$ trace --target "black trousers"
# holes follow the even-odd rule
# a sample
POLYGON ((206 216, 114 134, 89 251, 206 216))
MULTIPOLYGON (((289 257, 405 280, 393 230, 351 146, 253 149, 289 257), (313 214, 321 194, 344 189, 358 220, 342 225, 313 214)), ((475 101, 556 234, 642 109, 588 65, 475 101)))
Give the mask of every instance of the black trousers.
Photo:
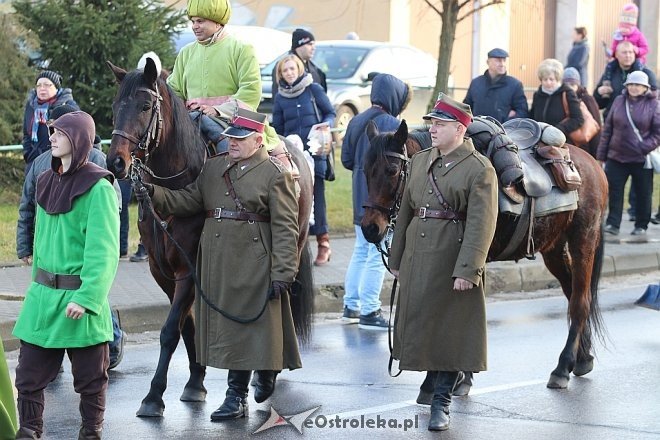
POLYGON ((109 364, 109 351, 107 343, 81 348, 55 349, 45 348, 21 341, 15 383, 18 393, 18 409, 20 426, 35 431, 41 435, 43 430, 44 388, 57 377, 66 350, 71 363, 75 391, 79 394, 81 399, 79 408, 82 419, 82 425, 91 430, 97 430, 102 428, 104 417, 106 394, 108 383, 107 369, 109 364))
POLYGON ((605 172, 607 177, 609 190, 609 211, 606 222, 607 224, 619 228, 621 223, 623 207, 625 184, 630 176, 632 179, 632 189, 635 193, 634 208, 636 219, 635 224, 635 228, 647 229, 651 213, 651 203, 653 176, 653 169, 643 169, 643 163, 623 163, 608 159, 606 163, 605 172))

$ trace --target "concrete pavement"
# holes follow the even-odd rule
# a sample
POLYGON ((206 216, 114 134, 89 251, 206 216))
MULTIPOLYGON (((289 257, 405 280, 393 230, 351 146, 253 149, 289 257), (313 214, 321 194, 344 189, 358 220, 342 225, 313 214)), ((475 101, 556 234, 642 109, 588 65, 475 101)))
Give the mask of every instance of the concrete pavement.
MULTIPOLYGON (((169 308, 168 299, 153 280, 147 263, 133 263, 122 260, 110 293, 110 303, 120 311, 124 330, 130 332, 138 332, 160 329, 169 308)), ((651 224, 646 237, 640 240, 628 234, 634 225, 625 218, 621 228, 621 235, 616 237, 606 236, 603 276, 607 277, 660 270, 660 226, 651 224)), ((487 267, 488 294, 497 293, 517 293, 558 286, 556 279, 545 269, 541 256, 537 254, 537 259, 514 262, 501 262, 489 263, 487 267)), ((332 255, 331 260, 326 266, 314 268, 315 284, 318 290, 316 312, 339 312, 342 308, 343 287, 345 271, 351 258, 354 241, 352 236, 335 236, 331 237, 332 255)), ((0 267, 0 333, 6 350, 16 349, 19 342, 10 334, 20 309, 25 292, 30 282, 31 268, 17 263, 0 267)), ((380 296, 384 305, 388 303, 393 278, 388 273, 380 296)))

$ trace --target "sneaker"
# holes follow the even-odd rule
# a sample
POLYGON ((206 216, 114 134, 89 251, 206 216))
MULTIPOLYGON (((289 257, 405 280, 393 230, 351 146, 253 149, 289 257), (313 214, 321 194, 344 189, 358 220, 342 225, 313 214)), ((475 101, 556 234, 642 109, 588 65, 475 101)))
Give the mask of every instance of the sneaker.
POLYGON ((128 256, 127 252, 122 252, 124 253, 120 253, 119 259, 122 260, 128 260, 128 256))
POLYGON ((655 225, 660 225, 660 216, 656 215, 655 217, 651 217, 650 220, 651 223, 655 225))
POLYGON ((639 236, 641 235, 645 235, 647 231, 645 229, 637 227, 631 233, 631 235, 639 236))
POLYGON ((134 255, 131 256, 130 259, 131 262, 141 262, 148 261, 148 255, 145 250, 144 247, 140 246, 134 255))
POLYGON ((351 309, 346 306, 345 305, 343 312, 342 321, 346 324, 356 324, 358 323, 360 319, 360 315, 359 311, 351 309))
POLYGON ((618 235, 619 233, 619 228, 609 224, 607 224, 604 228, 604 232, 613 235, 618 235))
POLYGON ((388 322, 382 315, 381 309, 366 315, 360 315, 359 319, 358 328, 368 330, 373 330, 388 331, 388 322))

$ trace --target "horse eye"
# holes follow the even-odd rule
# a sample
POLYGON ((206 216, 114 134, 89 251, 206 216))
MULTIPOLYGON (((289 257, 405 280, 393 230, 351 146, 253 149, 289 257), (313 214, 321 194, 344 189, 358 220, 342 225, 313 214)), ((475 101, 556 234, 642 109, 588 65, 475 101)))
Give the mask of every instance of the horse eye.
POLYGON ((389 176, 393 176, 397 175, 399 171, 399 167, 395 165, 391 165, 391 164, 387 167, 386 172, 386 174, 389 176))
POLYGON ((142 111, 149 111, 151 108, 151 104, 148 102, 146 102, 143 104, 142 111))

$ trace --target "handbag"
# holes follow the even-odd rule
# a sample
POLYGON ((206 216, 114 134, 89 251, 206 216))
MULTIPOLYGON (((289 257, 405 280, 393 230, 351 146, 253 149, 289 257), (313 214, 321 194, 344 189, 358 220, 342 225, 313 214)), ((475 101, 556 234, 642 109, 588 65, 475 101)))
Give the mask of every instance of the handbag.
MULTIPOLYGON (((655 173, 660 173, 660 147, 659 147, 647 154, 645 158, 644 169, 653 169, 655 173)), ((640 133, 638 129, 634 123, 630 114, 629 107, 626 102, 625 107, 626 111, 626 115, 631 126, 639 142, 643 142, 643 138, 640 133)))
MULTIPOLYGON (((328 181, 335 181, 335 160, 334 153, 335 155, 334 145, 331 140, 329 150, 325 154, 327 164, 324 179, 328 181)), ((321 114, 317 106, 316 101, 313 95, 311 99, 316 117, 319 123, 322 122, 321 114)))
MULTIPOLYGON (((579 99, 580 105, 580 109, 584 122, 579 128, 568 134, 569 140, 575 145, 581 147, 586 147, 591 140, 597 135, 601 127, 591 114, 583 101, 579 99)), ((567 120, 570 114, 566 96, 566 92, 562 92, 562 104, 567 120)))

